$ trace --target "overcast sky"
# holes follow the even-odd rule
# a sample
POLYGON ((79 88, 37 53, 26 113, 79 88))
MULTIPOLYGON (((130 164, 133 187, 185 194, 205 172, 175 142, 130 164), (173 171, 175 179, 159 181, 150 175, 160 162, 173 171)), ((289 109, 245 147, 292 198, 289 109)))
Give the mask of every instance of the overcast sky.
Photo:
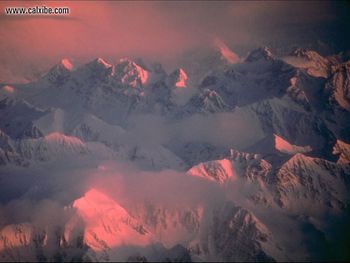
POLYGON ((130 2, 108 1, 89 2, 79 1, 74 3, 70 2, 12 2, 0 2, 2 13, 0 17, 0 82, 9 79, 11 74, 25 74, 27 70, 34 72, 55 62, 64 57, 79 61, 89 60, 96 57, 103 57, 112 62, 123 56, 138 57, 162 62, 178 56, 185 50, 210 44, 213 38, 218 37, 239 53, 261 45, 268 45, 275 49, 282 49, 287 45, 303 46, 307 47, 316 45, 322 51, 334 50, 338 51, 349 47, 350 10, 347 2, 326 1, 314 2, 254 1, 242 2, 233 1, 197 2, 130 2), (47 16, 43 17, 33 16, 4 16, 4 7, 13 6, 37 6, 69 6, 72 13, 68 16, 47 16))

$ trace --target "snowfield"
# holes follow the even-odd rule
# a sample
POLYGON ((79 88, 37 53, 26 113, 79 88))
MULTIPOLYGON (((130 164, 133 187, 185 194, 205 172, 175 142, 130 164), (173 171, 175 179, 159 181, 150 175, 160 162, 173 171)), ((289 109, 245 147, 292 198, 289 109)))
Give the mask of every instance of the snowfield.
POLYGON ((67 59, 62 60, 36 81, 26 84, 3 84, 0 92, 0 261, 225 261, 294 261, 341 260, 334 251, 345 248, 343 232, 349 219, 350 173, 350 61, 338 61, 322 56, 311 50, 299 49, 280 60, 266 47, 255 49, 245 58, 241 58, 218 39, 215 48, 203 64, 186 63, 169 74, 159 65, 147 66, 125 58, 114 65, 99 57, 84 65, 74 65, 67 59))

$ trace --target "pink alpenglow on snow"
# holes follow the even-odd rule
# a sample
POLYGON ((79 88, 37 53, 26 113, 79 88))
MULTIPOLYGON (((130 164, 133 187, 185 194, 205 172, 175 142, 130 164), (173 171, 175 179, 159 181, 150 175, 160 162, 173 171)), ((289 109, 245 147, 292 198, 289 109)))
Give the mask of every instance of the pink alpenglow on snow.
POLYGON ((70 145, 80 146, 84 146, 85 145, 79 138, 72 136, 67 136, 61 133, 57 132, 54 132, 49 134, 44 137, 46 141, 58 143, 70 145))
POLYGON ((65 58, 61 60, 61 65, 65 67, 66 69, 71 70, 73 69, 73 66, 70 61, 66 58, 65 58))
POLYGON ((203 163, 201 163, 191 168, 187 173, 191 176, 196 176, 204 178, 210 180, 214 181, 218 181, 221 184, 225 182, 227 180, 233 178, 233 179, 237 178, 232 162, 228 159, 221 159, 223 160, 210 161, 203 163))
POLYGON ((184 70, 180 68, 179 71, 179 73, 177 81, 175 84, 175 86, 179 88, 183 88, 187 86, 187 83, 188 77, 184 70))
POLYGON ((116 71, 117 77, 121 82, 122 83, 126 85, 130 85, 132 87, 137 87, 138 85, 139 84, 144 85, 148 83, 149 77, 149 72, 134 62, 126 58, 124 58, 120 60, 120 61, 116 66, 116 71))
POLYGON ((306 147, 300 146, 298 146, 290 144, 289 142, 280 137, 276 135, 274 135, 275 141, 275 148, 279 151, 283 153, 290 154, 302 153, 306 153, 312 151, 312 148, 309 146, 304 146, 306 147))
POLYGON ((33 3, 0 1, 0 80, 0 262, 33 262, 47 260, 91 262, 212 262, 319 261, 327 259, 350 262, 348 230, 350 190, 350 55, 349 9, 345 1, 294 2, 280 1, 269 3, 254 1, 142 1, 66 1, 62 4, 42 0, 37 6, 68 7, 70 11, 68 16, 30 16, 33 3), (327 253, 319 247, 333 247, 327 253))
POLYGON ((73 206, 76 209, 79 216, 83 221, 85 226, 84 237, 84 242, 92 249, 97 252, 106 249, 106 247, 111 248, 123 245, 134 245, 143 246, 151 243, 151 237, 147 230, 131 216, 129 214, 126 210, 111 198, 96 189, 91 189, 82 197, 74 201, 73 206), (100 240, 104 240, 104 244, 101 244, 100 240))
POLYGON ((3 90, 7 93, 13 93, 15 91, 14 87, 7 85, 6 85, 2 87, 2 91, 3 90))
POLYGON ((240 61, 240 58, 222 41, 220 39, 216 38, 214 41, 214 46, 219 50, 222 59, 227 61, 230 64, 234 64, 240 61))

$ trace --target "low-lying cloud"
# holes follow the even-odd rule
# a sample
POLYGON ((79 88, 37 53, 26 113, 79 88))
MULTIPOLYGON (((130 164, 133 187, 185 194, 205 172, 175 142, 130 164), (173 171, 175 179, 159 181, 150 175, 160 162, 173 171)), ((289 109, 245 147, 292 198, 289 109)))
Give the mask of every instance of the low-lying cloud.
POLYGON ((218 113, 207 115, 195 114, 190 117, 175 121, 170 122, 159 116, 142 114, 130 117, 129 129, 124 141, 136 142, 142 145, 152 145, 167 144, 170 142, 202 142, 207 143, 221 147, 230 147, 238 149, 245 149, 264 137, 264 133, 261 128, 260 123, 256 116, 250 112, 243 109, 237 109, 233 112, 227 113, 218 113))

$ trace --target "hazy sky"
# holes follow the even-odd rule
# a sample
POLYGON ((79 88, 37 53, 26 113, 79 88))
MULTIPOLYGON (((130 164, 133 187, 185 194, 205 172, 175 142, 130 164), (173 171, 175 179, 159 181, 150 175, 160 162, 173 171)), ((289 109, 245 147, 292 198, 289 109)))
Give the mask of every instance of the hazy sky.
POLYGON ((209 45, 214 37, 219 37, 239 53, 261 45, 270 45, 273 49, 282 48, 286 45, 295 45, 314 46, 326 50, 330 47, 334 50, 338 51, 349 47, 350 10, 347 2, 324 1, 318 2, 307 1, 303 2, 254 1, 243 2, 233 1, 197 2, 138 2, 102 1, 95 2, 87 1, 70 2, 60 1, 14 2, 0 2, 1 11, 0 20, 0 82, 11 78, 11 74, 18 75, 29 71, 34 72, 54 63, 64 56, 76 60, 87 60, 97 57, 104 57, 112 61, 124 56, 139 57, 153 60, 164 61, 179 56, 183 51, 195 47, 209 45), (70 6, 71 14, 67 16, 5 16, 3 7, 14 6, 43 6, 70 6))

